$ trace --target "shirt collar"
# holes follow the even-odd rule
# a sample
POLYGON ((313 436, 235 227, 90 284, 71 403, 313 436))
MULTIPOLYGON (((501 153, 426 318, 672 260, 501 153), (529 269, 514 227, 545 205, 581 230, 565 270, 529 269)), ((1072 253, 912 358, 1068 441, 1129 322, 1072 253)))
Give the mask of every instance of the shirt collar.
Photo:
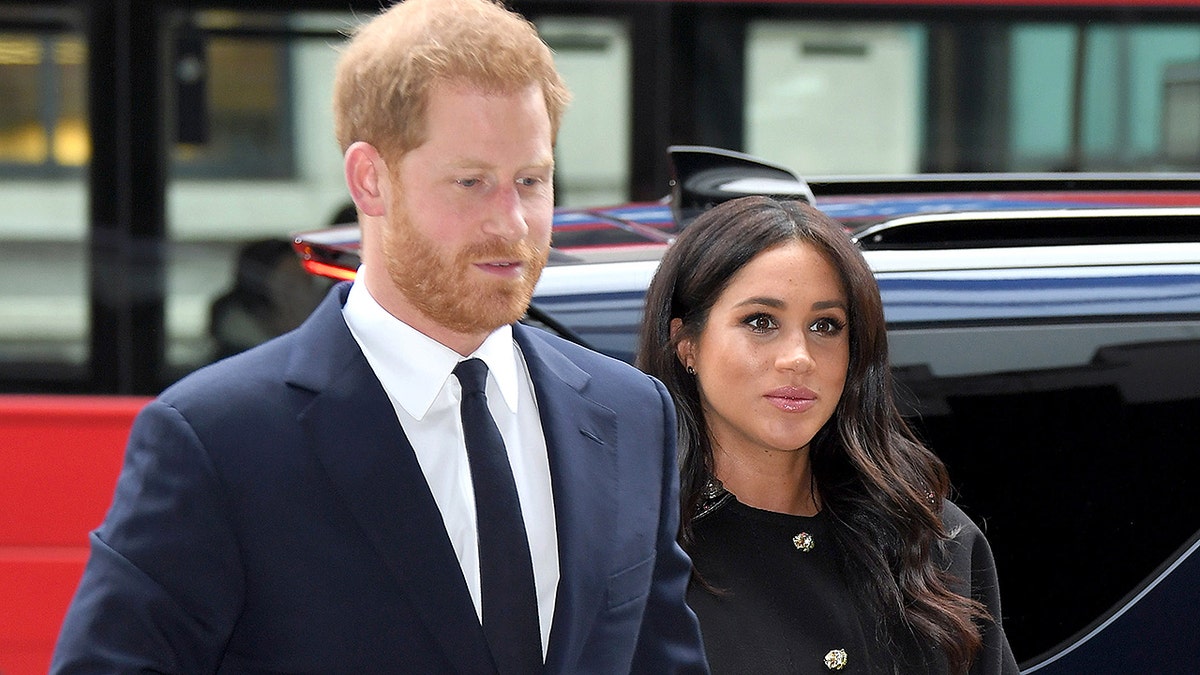
MULTIPOLYGON (((364 283, 353 283, 343 309, 344 317, 385 390, 410 415, 418 421, 425 416, 449 378, 457 363, 465 359, 455 351, 418 331, 390 314, 373 298, 364 283)), ((511 411, 516 412, 518 398, 517 347, 513 340, 511 325, 504 325, 492 332, 469 358, 478 357, 486 363, 506 405, 511 411)), ((364 278, 361 266, 358 279, 364 278)))

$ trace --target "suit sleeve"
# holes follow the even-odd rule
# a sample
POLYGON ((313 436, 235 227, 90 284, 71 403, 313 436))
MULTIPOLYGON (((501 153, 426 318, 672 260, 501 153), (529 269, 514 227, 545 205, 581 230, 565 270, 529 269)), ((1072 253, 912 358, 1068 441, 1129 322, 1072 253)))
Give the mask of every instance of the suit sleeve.
POLYGON ((237 543, 222 506, 223 490, 211 461, 189 424, 177 410, 156 400, 145 409, 134 424, 112 504, 103 524, 90 535, 91 553, 81 581, 63 624, 51 668, 51 673, 91 673, 134 672, 189 673, 214 672, 240 605, 242 582, 237 543))
POLYGON ((679 520, 679 480, 676 464, 676 440, 674 409, 668 394, 662 384, 654 380, 662 403, 661 416, 664 425, 663 468, 659 528, 657 535, 657 551, 651 589, 631 669, 633 673, 708 673, 697 619, 685 601, 686 588, 691 574, 691 561, 677 543, 679 520))

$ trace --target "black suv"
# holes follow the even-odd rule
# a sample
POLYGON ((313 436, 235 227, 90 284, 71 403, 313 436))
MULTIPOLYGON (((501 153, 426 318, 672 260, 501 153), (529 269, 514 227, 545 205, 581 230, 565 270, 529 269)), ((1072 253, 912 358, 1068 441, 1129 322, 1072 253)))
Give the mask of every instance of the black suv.
MULTIPOLYGON (((983 527, 993 546, 1000 575, 1005 626, 1025 673, 1200 673, 1200 500, 1190 490, 1200 482, 1200 175, 1029 175, 915 176, 893 179, 801 179, 787 169, 711 147, 672 147, 675 174, 670 196, 660 202, 556 213, 555 249, 527 319, 618 358, 632 362, 645 288, 666 245, 695 214, 716 202, 746 193, 806 198, 847 226, 876 272, 888 317, 892 360, 908 414, 922 436, 948 464, 958 503, 983 527)), ((298 235, 296 247, 312 271, 349 279, 357 264, 358 229, 351 226, 298 235)))

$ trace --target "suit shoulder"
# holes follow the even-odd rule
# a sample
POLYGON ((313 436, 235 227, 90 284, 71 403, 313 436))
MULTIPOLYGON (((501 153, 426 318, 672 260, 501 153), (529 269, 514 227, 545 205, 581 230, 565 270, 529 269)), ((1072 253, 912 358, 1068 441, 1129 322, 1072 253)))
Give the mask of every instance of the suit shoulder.
POLYGON ((627 363, 553 334, 540 328, 521 325, 520 329, 532 340, 537 340, 558 352, 584 370, 593 374, 600 373, 633 378, 640 380, 652 380, 647 374, 627 363))
POLYGON ((674 410, 664 386, 654 378, 629 364, 579 345, 539 329, 518 325, 519 340, 523 349, 532 349, 534 356, 585 396, 602 405, 626 415, 633 414, 634 410, 647 411, 651 409, 674 410))
POLYGON ((207 406, 216 403, 226 407, 237 407, 241 405, 251 405, 268 394, 271 387, 282 385, 283 374, 290 352, 286 336, 271 340, 248 350, 202 367, 185 376, 167 388, 158 396, 158 400, 181 410, 207 406))

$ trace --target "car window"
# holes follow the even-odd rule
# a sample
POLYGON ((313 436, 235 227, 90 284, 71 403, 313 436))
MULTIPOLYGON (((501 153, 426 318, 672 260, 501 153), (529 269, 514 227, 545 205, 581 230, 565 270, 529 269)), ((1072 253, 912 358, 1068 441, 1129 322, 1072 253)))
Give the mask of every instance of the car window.
POLYGON ((1200 478, 1200 320, 1160 320, 1145 314, 1126 321, 1015 322, 950 329, 890 329, 889 338, 907 411, 920 434, 948 465, 960 505, 980 523, 993 546, 1002 585, 1006 630, 1021 659, 1042 653, 1081 630, 1132 591, 1200 527, 1200 504, 1182 488, 1200 478))

